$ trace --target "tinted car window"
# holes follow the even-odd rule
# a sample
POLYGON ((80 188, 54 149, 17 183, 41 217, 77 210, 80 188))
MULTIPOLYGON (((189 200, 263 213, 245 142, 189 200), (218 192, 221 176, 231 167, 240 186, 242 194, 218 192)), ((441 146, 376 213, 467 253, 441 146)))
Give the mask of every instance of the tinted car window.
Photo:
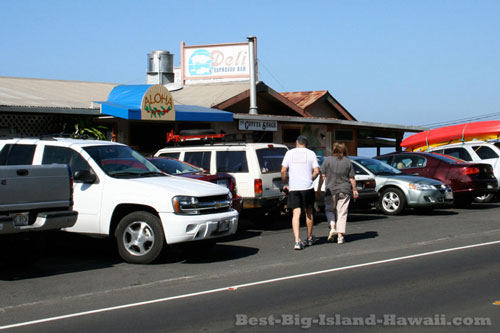
POLYGON ((443 149, 444 154, 457 158, 461 159, 465 161, 472 161, 472 159, 470 155, 465 148, 446 148, 448 149, 443 149))
POLYGON ((245 151, 224 151, 222 152, 217 152, 216 155, 217 172, 248 173, 248 165, 245 151))
POLYGON ((426 165, 426 161, 424 157, 415 155, 403 155, 399 156, 395 156, 392 163, 392 166, 398 168, 396 169, 416 168, 423 167, 426 165))
POLYGON ((263 149, 257 149, 256 152, 260 167, 262 173, 280 172, 281 168, 281 164, 286 153, 288 149, 284 148, 265 148, 263 149))
POLYGON ((357 164, 353 163, 352 164, 356 175, 368 175, 368 173, 359 166, 357 164))
POLYGON ((51 146, 45 146, 42 160, 42 164, 51 164, 55 163, 60 164, 68 164, 71 168, 73 172, 83 170, 87 170, 93 173, 93 171, 90 166, 84 158, 77 152, 71 149, 65 147, 51 146))
POLYGON ((175 152, 173 153, 162 153, 158 156, 166 157, 175 158, 175 159, 179 159, 180 153, 181 152, 175 152))
POLYGON ((202 168, 206 170, 210 170, 210 164, 211 152, 186 152, 184 158, 185 161, 194 165, 202 168))
POLYGON ((33 161, 34 154, 36 146, 34 145, 12 144, 6 144, 0 153, 0 165, 31 165, 33 161))
POLYGON ((487 146, 473 146, 472 148, 481 159, 491 159, 498 158, 498 154, 489 147, 487 146))
POLYGON ((388 157, 377 157, 377 159, 385 163, 390 164, 389 161, 391 160, 391 156, 386 156, 388 157))
POLYGON ((399 170, 393 167, 382 161, 376 159, 362 158, 360 159, 356 159, 356 163, 357 162, 366 168, 371 172, 376 175, 383 175, 399 174, 403 173, 399 170))

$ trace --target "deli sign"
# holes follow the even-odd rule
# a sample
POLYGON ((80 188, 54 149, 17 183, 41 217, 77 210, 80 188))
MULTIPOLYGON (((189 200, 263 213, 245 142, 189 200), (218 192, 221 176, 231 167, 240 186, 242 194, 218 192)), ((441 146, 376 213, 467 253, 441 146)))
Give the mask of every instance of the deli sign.
POLYGON ((204 45, 186 46, 183 42, 181 45, 181 81, 187 84, 213 82, 245 81, 250 79, 249 48, 248 43, 233 43, 204 45))
POLYGON ((256 131, 277 131, 277 121, 252 120, 239 120, 238 128, 239 130, 256 131))

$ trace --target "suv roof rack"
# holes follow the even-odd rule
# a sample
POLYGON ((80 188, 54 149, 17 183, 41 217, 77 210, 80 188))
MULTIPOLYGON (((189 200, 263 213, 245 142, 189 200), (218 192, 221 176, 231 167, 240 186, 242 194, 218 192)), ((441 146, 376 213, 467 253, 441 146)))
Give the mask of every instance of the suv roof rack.
POLYGON ((182 143, 193 142, 197 144, 201 141, 205 142, 218 139, 222 139, 225 135, 225 133, 216 134, 214 130, 188 130, 180 131, 180 134, 174 134, 173 130, 172 130, 166 134, 166 144, 178 144, 182 143))
POLYGON ((30 139, 49 140, 54 140, 55 142, 54 136, 50 135, 31 136, 17 135, 0 135, 0 139, 4 140, 11 139, 30 139))
POLYGON ((166 134, 166 141, 167 145, 173 145, 177 146, 184 145, 199 145, 228 144, 239 145, 249 143, 258 143, 257 137, 255 133, 226 134, 222 131, 218 135, 214 129, 197 129, 195 130, 182 130, 176 135, 172 130, 166 134))

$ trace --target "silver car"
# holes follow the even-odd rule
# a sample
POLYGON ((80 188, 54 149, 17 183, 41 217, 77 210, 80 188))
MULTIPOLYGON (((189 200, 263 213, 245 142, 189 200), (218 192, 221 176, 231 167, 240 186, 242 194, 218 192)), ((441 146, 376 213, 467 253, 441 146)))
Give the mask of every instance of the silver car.
POLYGON ((360 166, 364 172, 375 177, 376 183, 376 191, 380 194, 378 206, 383 213, 389 215, 395 215, 399 214, 407 207, 431 209, 441 207, 450 207, 453 203, 453 193, 451 187, 437 180, 403 173, 397 169, 379 160, 363 157, 354 156, 349 157, 360 166))

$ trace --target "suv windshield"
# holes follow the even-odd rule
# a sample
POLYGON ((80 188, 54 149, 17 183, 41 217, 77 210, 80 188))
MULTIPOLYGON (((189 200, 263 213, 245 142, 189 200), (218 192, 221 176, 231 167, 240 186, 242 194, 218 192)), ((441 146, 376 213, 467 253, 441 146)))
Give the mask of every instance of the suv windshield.
POLYGON ((264 148, 262 149, 257 149, 256 152, 261 170, 262 173, 281 172, 281 165, 284 157, 287 151, 287 148, 264 148))
POLYGON ((101 145, 99 146, 91 146, 83 148, 93 159, 106 174, 112 177, 118 178, 129 177, 156 176, 162 176, 164 175, 159 169, 137 152, 127 146, 117 145, 101 145))
POLYGON ((205 171, 202 169, 194 166, 174 159, 164 158, 157 158, 149 160, 149 161, 159 168, 167 173, 172 175, 176 175, 192 173, 199 173, 205 171))

